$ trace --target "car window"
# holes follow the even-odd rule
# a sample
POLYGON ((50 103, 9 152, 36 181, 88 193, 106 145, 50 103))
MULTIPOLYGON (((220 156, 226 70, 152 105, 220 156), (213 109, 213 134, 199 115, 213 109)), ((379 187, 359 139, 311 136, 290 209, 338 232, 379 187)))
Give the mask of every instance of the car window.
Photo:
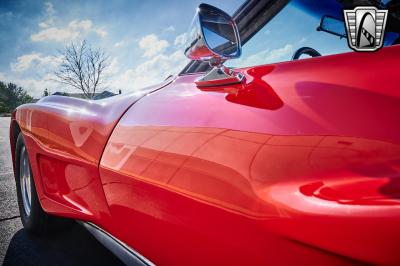
MULTIPOLYGON (((291 60, 292 57, 296 50, 302 47, 310 47, 316 50, 322 55, 328 55, 352 51, 348 47, 346 38, 342 38, 328 33, 316 30, 320 22, 320 18, 308 14, 301 9, 296 7, 294 3, 290 3, 266 25, 251 38, 242 48, 242 57, 237 59, 229 60, 224 64, 229 67, 245 67, 291 60)), ((305 55, 300 58, 305 58, 305 55)))

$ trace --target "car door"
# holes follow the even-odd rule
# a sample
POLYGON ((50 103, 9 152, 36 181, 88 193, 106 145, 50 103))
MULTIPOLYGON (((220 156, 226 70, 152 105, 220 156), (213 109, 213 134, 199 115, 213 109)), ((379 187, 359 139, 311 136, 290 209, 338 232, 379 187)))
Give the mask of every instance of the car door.
POLYGON ((396 66, 400 53, 400 46, 392 46, 370 54, 350 53, 241 69, 246 78, 245 84, 221 86, 207 89, 197 88, 194 81, 203 74, 182 75, 169 85, 141 99, 125 113, 111 135, 100 163, 100 173, 112 220, 104 228, 155 263, 172 265, 185 264, 299 264, 313 261, 326 264, 349 263, 356 261, 378 261, 383 258, 388 262, 398 260, 399 256, 390 251, 392 242, 400 237, 400 233, 395 224, 399 222, 398 208, 380 203, 379 198, 393 199, 398 191, 394 188, 397 181, 375 178, 387 176, 399 166, 400 143, 398 118, 400 114, 399 91, 395 88, 396 66), (383 191, 379 184, 388 186, 383 191))

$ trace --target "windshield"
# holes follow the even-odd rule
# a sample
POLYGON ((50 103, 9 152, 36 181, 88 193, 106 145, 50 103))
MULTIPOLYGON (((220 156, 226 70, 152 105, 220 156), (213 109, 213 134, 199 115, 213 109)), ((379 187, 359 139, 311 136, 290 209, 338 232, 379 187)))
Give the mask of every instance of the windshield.
MULTIPOLYGON (((388 9, 388 14, 385 34, 383 45, 388 46, 400 43, 400 0, 325 0, 321 1, 311 0, 266 0, 262 1, 252 0, 247 0, 233 15, 238 27, 242 43, 242 58, 227 60, 224 65, 231 68, 240 67, 246 67, 267 64, 298 59, 321 55, 323 56, 354 51, 349 48, 344 22, 343 9, 352 9, 361 5, 374 6, 380 9, 388 9)), ((203 72, 209 71, 210 67, 206 61, 191 61, 180 74, 203 72)))
POLYGON ((318 51, 321 55, 325 55, 341 53, 351 51, 348 46, 345 38, 340 39, 340 37, 316 30, 320 22, 320 19, 305 12, 296 6, 296 4, 291 2, 266 25, 243 46, 242 51, 242 57, 237 59, 229 60, 224 64, 229 67, 244 67, 278 62, 291 60, 292 57, 296 50, 302 47, 311 47, 318 51))
MULTIPOLYGON (((288 4, 268 23, 260 30, 243 46, 241 58, 229 60, 224 64, 229 67, 245 67, 273 63, 291 60, 296 51, 303 47, 310 47, 314 49, 323 56, 353 51, 348 46, 347 39, 337 35, 317 30, 323 16, 332 14, 339 19, 343 19, 342 11, 343 7, 336 2, 334 3, 335 7, 341 7, 334 10, 331 6, 327 6, 328 1, 317 4, 310 5, 309 1, 301 0, 296 1, 292 1, 288 4), (322 6, 327 9, 324 10, 322 6)), ((399 35, 391 32, 386 34, 385 39, 385 45, 391 45, 399 35)), ((327 25, 333 28, 342 27, 344 28, 344 24, 336 21, 332 21, 338 25, 327 25)), ((311 57, 309 55, 302 55, 301 58, 311 57)))

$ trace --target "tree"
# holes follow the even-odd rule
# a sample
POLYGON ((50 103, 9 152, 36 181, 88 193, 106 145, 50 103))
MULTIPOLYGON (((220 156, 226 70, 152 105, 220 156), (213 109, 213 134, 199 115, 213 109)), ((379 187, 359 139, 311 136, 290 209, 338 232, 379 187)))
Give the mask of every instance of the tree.
POLYGON ((72 43, 62 51, 63 60, 58 70, 55 71, 56 81, 60 83, 82 91, 87 98, 92 99, 101 86, 104 78, 104 71, 108 65, 108 58, 102 50, 92 48, 84 41, 79 44, 72 43))
POLYGON ((0 113, 10 113, 17 107, 22 104, 32 102, 33 98, 22 88, 17 86, 16 84, 10 83, 7 84, 1 81, 0 82, 0 113))

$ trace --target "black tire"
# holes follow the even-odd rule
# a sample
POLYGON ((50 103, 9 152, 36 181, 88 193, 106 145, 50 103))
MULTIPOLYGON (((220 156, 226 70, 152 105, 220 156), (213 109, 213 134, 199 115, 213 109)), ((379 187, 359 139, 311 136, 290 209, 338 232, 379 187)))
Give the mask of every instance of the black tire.
MULTIPOLYGON (((31 194, 30 199, 30 208, 28 212, 24 206, 23 191, 29 191, 29 188, 23 189, 20 182, 27 182, 25 181, 21 181, 21 162, 23 163, 21 156, 21 152, 28 154, 22 134, 20 133, 17 139, 15 153, 15 178, 19 209, 22 223, 24 227, 30 234, 41 235, 52 233, 67 228, 71 222, 69 220, 49 215, 43 211, 38 198, 32 174, 31 166, 28 157, 24 163, 28 163, 29 170, 30 190, 31 194)), ((26 201, 26 196, 25 197, 25 203, 26 201)))

